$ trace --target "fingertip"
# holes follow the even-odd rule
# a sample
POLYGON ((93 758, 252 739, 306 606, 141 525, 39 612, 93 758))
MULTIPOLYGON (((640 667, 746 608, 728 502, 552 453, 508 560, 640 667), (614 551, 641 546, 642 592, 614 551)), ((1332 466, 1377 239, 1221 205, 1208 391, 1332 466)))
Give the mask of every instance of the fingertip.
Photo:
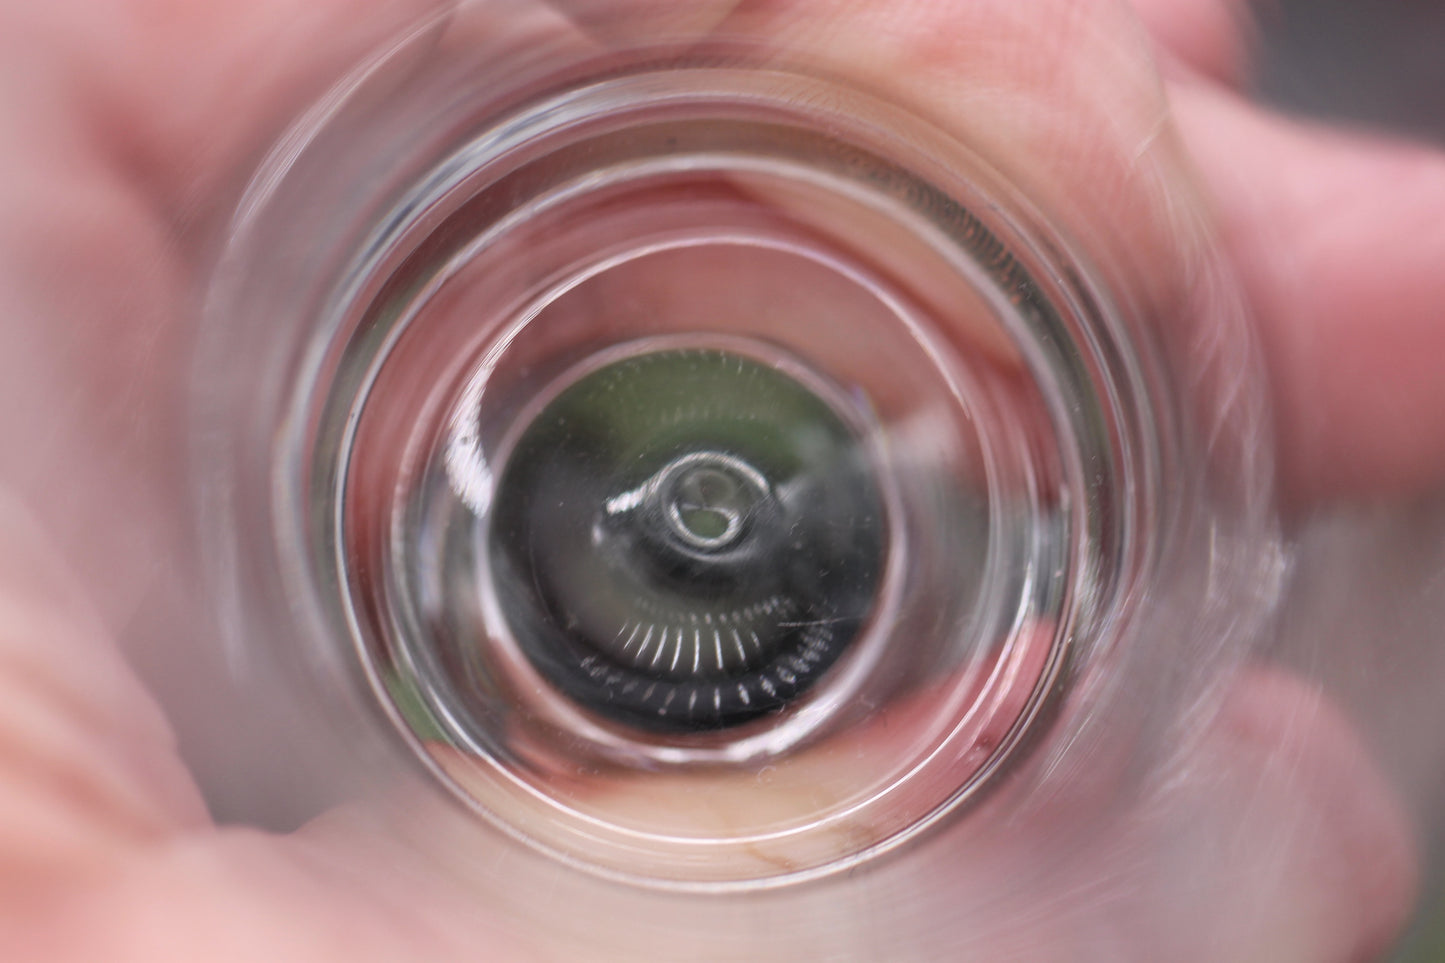
POLYGON ((1250 79, 1253 54, 1257 39, 1257 25, 1249 0, 1132 0, 1132 4, 1144 25, 1164 53, 1164 68, 1170 72, 1186 72, 1234 87, 1241 87, 1250 79))
POLYGON ((1209 766, 1218 767, 1215 783, 1226 791, 1220 801, 1227 815, 1232 797, 1236 839, 1250 839, 1256 877, 1276 880, 1270 917, 1262 929, 1276 932, 1264 945, 1320 948, 1317 956, 1290 956, 1286 958, 1357 960, 1376 959, 1393 945, 1413 909, 1419 877, 1416 840, 1402 804, 1374 762, 1374 755, 1350 720, 1322 691, 1296 676, 1274 669, 1258 669, 1241 678, 1228 696, 1203 751, 1209 766))

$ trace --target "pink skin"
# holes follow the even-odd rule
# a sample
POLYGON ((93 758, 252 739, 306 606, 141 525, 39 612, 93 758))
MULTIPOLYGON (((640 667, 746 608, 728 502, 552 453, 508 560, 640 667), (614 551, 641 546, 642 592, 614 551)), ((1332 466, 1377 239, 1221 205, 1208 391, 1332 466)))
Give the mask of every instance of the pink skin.
MULTIPOLYGON (((340 812, 288 838, 211 826, 163 717, 118 653, 111 634, 147 602, 167 595, 181 539, 153 470, 178 458, 174 380, 198 270, 255 145, 376 39, 429 5, 425 0, 254 0, 198 4, 173 0, 2 0, 0 15, 0 475, 10 492, 0 499, 0 960, 514 960, 581 957, 588 951, 526 926, 528 901, 503 887, 493 911, 443 858, 423 859, 376 828, 377 811, 340 812)), ((1433 371, 1445 338, 1434 318, 1445 297, 1445 159, 1421 149, 1292 125, 1244 103, 1219 83, 1241 75, 1245 48, 1228 0, 1136 2, 1162 53, 1178 133, 1193 152, 1258 320, 1276 394, 1283 478, 1291 505, 1417 490, 1445 475, 1445 389, 1433 371)), ((1412 906, 1415 868, 1410 830, 1351 724, 1304 682, 1261 669, 1242 672, 1222 709, 1179 757, 1171 793, 1095 853, 1050 876, 1051 897, 987 903, 965 952, 975 958, 1351 961, 1381 953, 1412 906)), ((1060 21, 1116 25, 1083 2, 958 4, 782 0, 672 6, 670 30, 704 30, 722 21, 833 55, 947 120, 950 85, 994 71, 1042 97, 1062 76, 969 40, 1026 31, 1047 50, 1060 21)), ((1094 184, 1038 118, 1013 110, 1006 141, 1049 145, 1042 168, 1020 159, 1016 173, 1042 190, 1108 198, 1130 219, 1124 242, 1145 251, 1161 228, 1128 184, 1094 184)), ((957 913, 1039 869, 1022 832, 937 899, 957 913)), ((564 3, 595 36, 626 29, 603 0, 564 3)), ((510 1, 544 32, 577 29, 554 13, 510 1)), ((1147 60, 1111 62, 1108 77, 1147 85, 1147 60)), ((918 942, 916 958, 952 958, 963 949, 918 942)), ((596 905, 598 925, 639 928, 596 905)), ((1146 269, 1138 281, 1148 297, 1168 301, 1146 269)), ((887 742, 865 734, 860 752, 887 742)))

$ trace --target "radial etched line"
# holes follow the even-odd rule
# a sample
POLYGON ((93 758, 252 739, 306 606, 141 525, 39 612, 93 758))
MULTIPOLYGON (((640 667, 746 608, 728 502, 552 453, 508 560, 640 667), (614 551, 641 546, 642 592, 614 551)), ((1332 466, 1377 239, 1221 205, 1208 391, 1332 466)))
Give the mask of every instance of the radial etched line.
MULTIPOLYGON (((621 654, 626 657, 628 652, 642 628, 642 623, 638 622, 629 636, 627 641, 621 649, 621 654)), ((626 624, 624 622, 624 629, 626 624)))
POLYGON ((655 624, 649 624, 645 635, 639 646, 637 657, 638 662, 647 657, 651 650, 652 639, 656 626, 655 624))
POLYGON ((746 662, 748 657, 741 637, 737 629, 734 628, 730 630, 734 645, 741 661, 746 662))

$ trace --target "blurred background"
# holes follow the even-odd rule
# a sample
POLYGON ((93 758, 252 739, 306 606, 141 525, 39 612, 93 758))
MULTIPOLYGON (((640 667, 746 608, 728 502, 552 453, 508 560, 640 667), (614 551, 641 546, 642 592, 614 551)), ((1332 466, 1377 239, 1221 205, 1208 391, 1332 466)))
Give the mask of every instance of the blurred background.
POLYGON ((1404 132, 1445 144, 1445 4, 1435 0, 1266 0, 1258 5, 1263 53, 1256 75, 1257 92, 1265 99, 1282 107, 1404 132))
MULTIPOLYGON (((1363 726, 1387 772, 1417 806, 1417 823, 1426 829, 1430 870, 1421 912, 1397 959, 1405 963, 1445 962, 1445 492, 1409 505, 1356 506, 1305 520, 1295 580, 1277 641, 1278 657, 1321 681, 1341 698, 1363 726)), ((1407 135, 1445 147, 1445 3, 1440 0, 1272 0, 1258 5, 1261 55, 1254 82, 1258 97, 1281 108, 1393 135, 1407 135)))

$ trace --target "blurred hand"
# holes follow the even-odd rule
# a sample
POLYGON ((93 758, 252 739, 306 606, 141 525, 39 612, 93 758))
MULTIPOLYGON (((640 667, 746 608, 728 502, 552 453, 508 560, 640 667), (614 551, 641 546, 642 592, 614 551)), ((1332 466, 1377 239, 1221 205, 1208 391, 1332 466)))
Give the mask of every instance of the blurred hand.
MULTIPOLYGON (((285 837, 212 826, 163 717, 113 642, 143 607, 183 586, 186 532, 167 482, 184 458, 184 362, 199 282, 239 179, 290 116, 385 36, 433 8, 431 0, 0 1, 0 486, 0 800, 0 958, 19 960, 567 960, 668 930, 664 921, 627 919, 627 903, 578 905, 547 891, 505 893, 488 905, 460 872, 404 851, 371 813, 343 813, 285 837), (549 913, 597 939, 559 950, 549 913)), ((659 8, 610 0, 500 1, 471 6, 445 27, 457 44, 500 21, 593 44, 647 29, 677 37, 724 30, 758 36, 851 73, 983 144, 1029 191, 1112 223, 1144 296, 1167 304, 1171 268, 1150 252, 1169 248, 1169 192, 1123 159, 1165 143, 1192 153, 1254 312, 1274 387, 1284 496, 1289 506, 1417 491, 1445 478, 1445 381, 1438 377, 1445 281, 1445 158, 1419 148, 1311 128, 1263 113, 1231 90, 1248 66, 1238 0, 1137 0, 1147 31, 1105 2, 986 0, 700 0, 659 8), (1047 104, 1076 102, 1078 85, 1099 85, 1119 114, 1065 117, 1047 104)), ((967 945, 841 946, 857 958, 1348 961, 1382 953, 1412 906, 1414 847, 1400 811, 1350 726, 1305 684, 1262 669, 1246 673, 1185 758, 1174 790, 1103 850, 1075 858, 1044 895, 978 917, 967 945)), ((917 911, 961 913, 1026 862, 1022 835, 917 911)), ((820 943, 786 944, 756 930, 725 946, 651 943, 651 958, 818 958, 820 943)), ((788 923, 756 909, 745 927, 788 923)))

